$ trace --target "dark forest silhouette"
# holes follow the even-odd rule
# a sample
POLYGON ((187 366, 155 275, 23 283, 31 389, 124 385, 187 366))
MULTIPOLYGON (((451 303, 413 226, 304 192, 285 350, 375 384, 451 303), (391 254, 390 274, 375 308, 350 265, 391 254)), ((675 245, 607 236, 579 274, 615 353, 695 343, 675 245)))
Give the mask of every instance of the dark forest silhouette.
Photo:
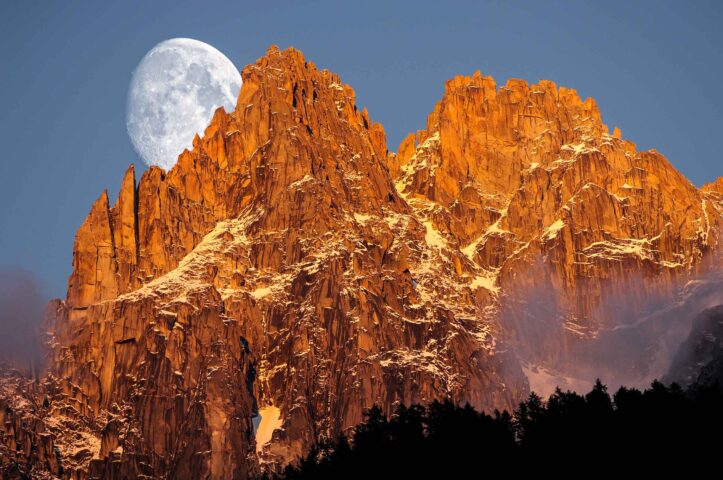
POLYGON ((428 405, 399 406, 388 420, 377 406, 365 412, 364 420, 349 436, 321 444, 296 466, 289 466, 279 478, 290 480, 300 479, 397 478, 494 478, 496 471, 514 478, 521 474, 557 472, 564 476, 584 477, 606 473, 629 473, 633 470, 646 472, 683 468, 690 470, 692 465, 704 465, 718 458, 721 452, 723 428, 723 393, 719 386, 694 386, 685 391, 676 384, 668 386, 656 381, 644 391, 622 387, 611 397, 604 385, 598 381, 586 395, 558 390, 545 401, 533 392, 513 413, 495 411, 492 415, 478 412, 468 405, 460 407, 451 402, 434 402, 428 405))

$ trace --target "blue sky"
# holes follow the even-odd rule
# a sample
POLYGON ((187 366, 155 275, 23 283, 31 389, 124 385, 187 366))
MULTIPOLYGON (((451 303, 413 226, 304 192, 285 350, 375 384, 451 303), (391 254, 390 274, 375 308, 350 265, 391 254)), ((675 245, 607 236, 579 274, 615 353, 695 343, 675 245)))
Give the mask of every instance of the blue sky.
POLYGON ((335 71, 356 90, 359 105, 368 107, 372 118, 385 126, 391 151, 408 132, 424 127, 427 115, 442 94, 444 81, 457 74, 470 74, 478 69, 503 83, 511 76, 533 81, 549 79, 596 99, 608 126, 621 128, 624 138, 663 153, 697 186, 723 174, 719 144, 723 113, 723 89, 719 86, 723 67, 723 2, 614 1, 356 2, 195 2, 181 1, 69 2, 6 0, 0 4, 0 143, 0 267, 14 264, 37 274, 48 296, 64 296, 71 267, 73 236, 95 199, 106 187, 114 198, 128 163, 143 168, 129 142, 125 126, 126 94, 132 71, 146 52, 159 41, 175 37, 190 37, 210 43, 229 57, 239 69, 263 55, 270 44, 297 47, 319 66, 335 71))

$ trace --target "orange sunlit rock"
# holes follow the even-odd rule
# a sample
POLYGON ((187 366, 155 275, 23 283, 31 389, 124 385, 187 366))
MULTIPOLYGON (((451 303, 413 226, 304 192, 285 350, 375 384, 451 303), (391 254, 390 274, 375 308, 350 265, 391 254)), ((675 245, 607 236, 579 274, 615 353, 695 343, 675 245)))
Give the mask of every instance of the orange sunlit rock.
POLYGON ((404 139, 396 154, 387 151, 384 129, 356 106, 354 90, 333 73, 319 70, 296 50, 271 47, 265 56, 243 69, 243 84, 235 112, 217 111, 205 133, 168 173, 152 167, 136 182, 133 166, 127 172, 113 208, 104 192, 77 233, 67 299, 52 304, 46 331, 51 354, 43 388, 49 405, 33 413, 33 428, 17 420, 32 410, 13 403, 4 427, 18 443, 44 440, 38 452, 46 468, 57 473, 56 447, 66 476, 120 478, 143 475, 179 478, 240 478, 278 467, 308 452, 319 438, 339 434, 359 422, 365 408, 448 398, 480 409, 511 408, 530 391, 521 363, 529 362, 563 368, 571 364, 576 345, 594 341, 600 329, 619 325, 606 300, 624 292, 630 315, 645 315, 648 300, 671 294, 718 249, 723 209, 723 179, 698 190, 655 151, 643 152, 604 125, 595 102, 546 80, 534 85, 514 79, 501 86, 482 74, 451 79, 423 130, 404 139), (257 411, 274 413, 262 418, 263 445, 255 442, 251 417, 257 411))

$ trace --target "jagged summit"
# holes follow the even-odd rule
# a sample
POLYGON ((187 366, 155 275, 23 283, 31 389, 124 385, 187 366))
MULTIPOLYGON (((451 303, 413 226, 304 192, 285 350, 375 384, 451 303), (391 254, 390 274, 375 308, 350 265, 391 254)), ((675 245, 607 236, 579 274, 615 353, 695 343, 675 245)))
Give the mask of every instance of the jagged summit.
MULTIPOLYGON (((298 51, 271 46, 265 56, 242 70, 243 82, 235 112, 216 111, 209 127, 168 173, 153 166, 137 182, 131 165, 113 207, 104 192, 77 233, 67 299, 52 305, 54 315, 47 327, 51 357, 46 383, 48 406, 23 409, 12 405, 14 438, 33 439, 47 429, 40 457, 49 459, 57 445, 64 475, 243 478, 264 469, 273 470, 307 452, 320 439, 338 434, 358 422, 364 409, 376 403, 390 412, 396 404, 447 398, 483 409, 512 408, 547 371, 575 376, 595 361, 584 353, 609 331, 633 325, 648 312, 652 303, 672 294, 719 251, 723 195, 720 183, 697 190, 657 152, 640 152, 617 131, 610 135, 593 101, 545 80, 533 86, 515 79, 500 87, 480 74, 450 79, 424 130, 405 138, 396 154, 387 151, 384 129, 356 106, 354 91, 331 72, 319 70, 298 51), (22 415, 34 415, 40 428, 22 428, 22 415), (70 434, 77 442, 53 440, 70 434)), ((601 365, 608 373, 650 376, 654 348, 634 353, 634 362, 601 365)), ((40 461, 45 469, 58 473, 58 463, 40 461)))
MULTIPOLYGON (((530 292, 540 291, 540 285, 554 285, 544 295, 545 312, 558 319, 550 328, 564 327, 568 335, 594 338, 601 328, 613 328, 620 315, 607 312, 609 298, 626 298, 633 319, 661 295, 671 295, 675 288, 672 278, 631 298, 625 292, 635 292, 640 273, 659 279, 694 270, 701 256, 717 246, 720 203, 711 197, 712 188, 698 190, 655 151, 638 152, 634 144, 621 138, 619 128, 610 136, 593 99, 581 100, 575 92, 545 80, 533 86, 516 79, 497 89, 494 80, 478 73, 470 77, 456 77, 448 82, 442 99, 428 117, 427 128, 404 140, 392 165, 398 191, 414 205, 432 205, 436 226, 443 235, 456 239, 465 255, 486 269, 497 269, 505 296, 503 318, 511 320, 515 334, 524 337, 519 349, 548 349, 535 332, 541 320, 527 317, 537 309, 530 305, 530 292)), ((547 357, 552 351, 535 351, 532 357, 547 357)))
POLYGON ((88 244, 93 252, 99 247, 105 249, 99 256, 110 267, 85 271, 77 261, 70 281, 69 304, 81 306, 107 299, 141 285, 172 268, 222 219, 233 218, 249 206, 264 212, 255 228, 268 226, 326 231, 344 224, 343 211, 380 214, 382 207, 401 213, 407 206, 398 200, 386 166, 386 143, 383 128, 371 121, 366 113, 356 110, 353 89, 341 84, 339 77, 327 71, 319 71, 296 50, 271 47, 266 56, 243 70, 243 83, 236 111, 231 113, 218 108, 202 139, 195 138, 193 150, 183 152, 175 166, 167 173, 156 167, 147 170, 134 190, 132 169, 126 174, 118 202, 125 205, 137 204, 137 213, 124 209, 126 216, 110 211, 102 198, 79 231, 75 259, 84 256, 83 248, 88 244), (114 256, 111 239, 111 216, 122 222, 130 237, 140 241, 138 258, 114 256), (87 229, 99 228, 97 239, 103 245, 81 241, 87 229), (297 211, 307 203, 315 205, 313 211, 297 211), (98 271, 114 276, 119 273, 116 279, 98 277, 98 271))

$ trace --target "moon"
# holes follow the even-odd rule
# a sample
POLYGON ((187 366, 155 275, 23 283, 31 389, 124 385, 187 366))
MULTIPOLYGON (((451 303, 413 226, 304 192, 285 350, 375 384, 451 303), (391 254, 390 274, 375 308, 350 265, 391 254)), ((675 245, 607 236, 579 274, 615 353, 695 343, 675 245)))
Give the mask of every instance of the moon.
POLYGON ((191 148, 193 139, 196 134, 202 135, 217 108, 221 105, 228 112, 233 111, 242 83, 240 73, 231 61, 214 47, 198 40, 186 38, 174 38, 162 42, 153 47, 143 58, 133 74, 128 93, 126 122, 129 136, 136 151, 148 166, 156 165, 168 170, 175 164, 180 153, 191 148))

